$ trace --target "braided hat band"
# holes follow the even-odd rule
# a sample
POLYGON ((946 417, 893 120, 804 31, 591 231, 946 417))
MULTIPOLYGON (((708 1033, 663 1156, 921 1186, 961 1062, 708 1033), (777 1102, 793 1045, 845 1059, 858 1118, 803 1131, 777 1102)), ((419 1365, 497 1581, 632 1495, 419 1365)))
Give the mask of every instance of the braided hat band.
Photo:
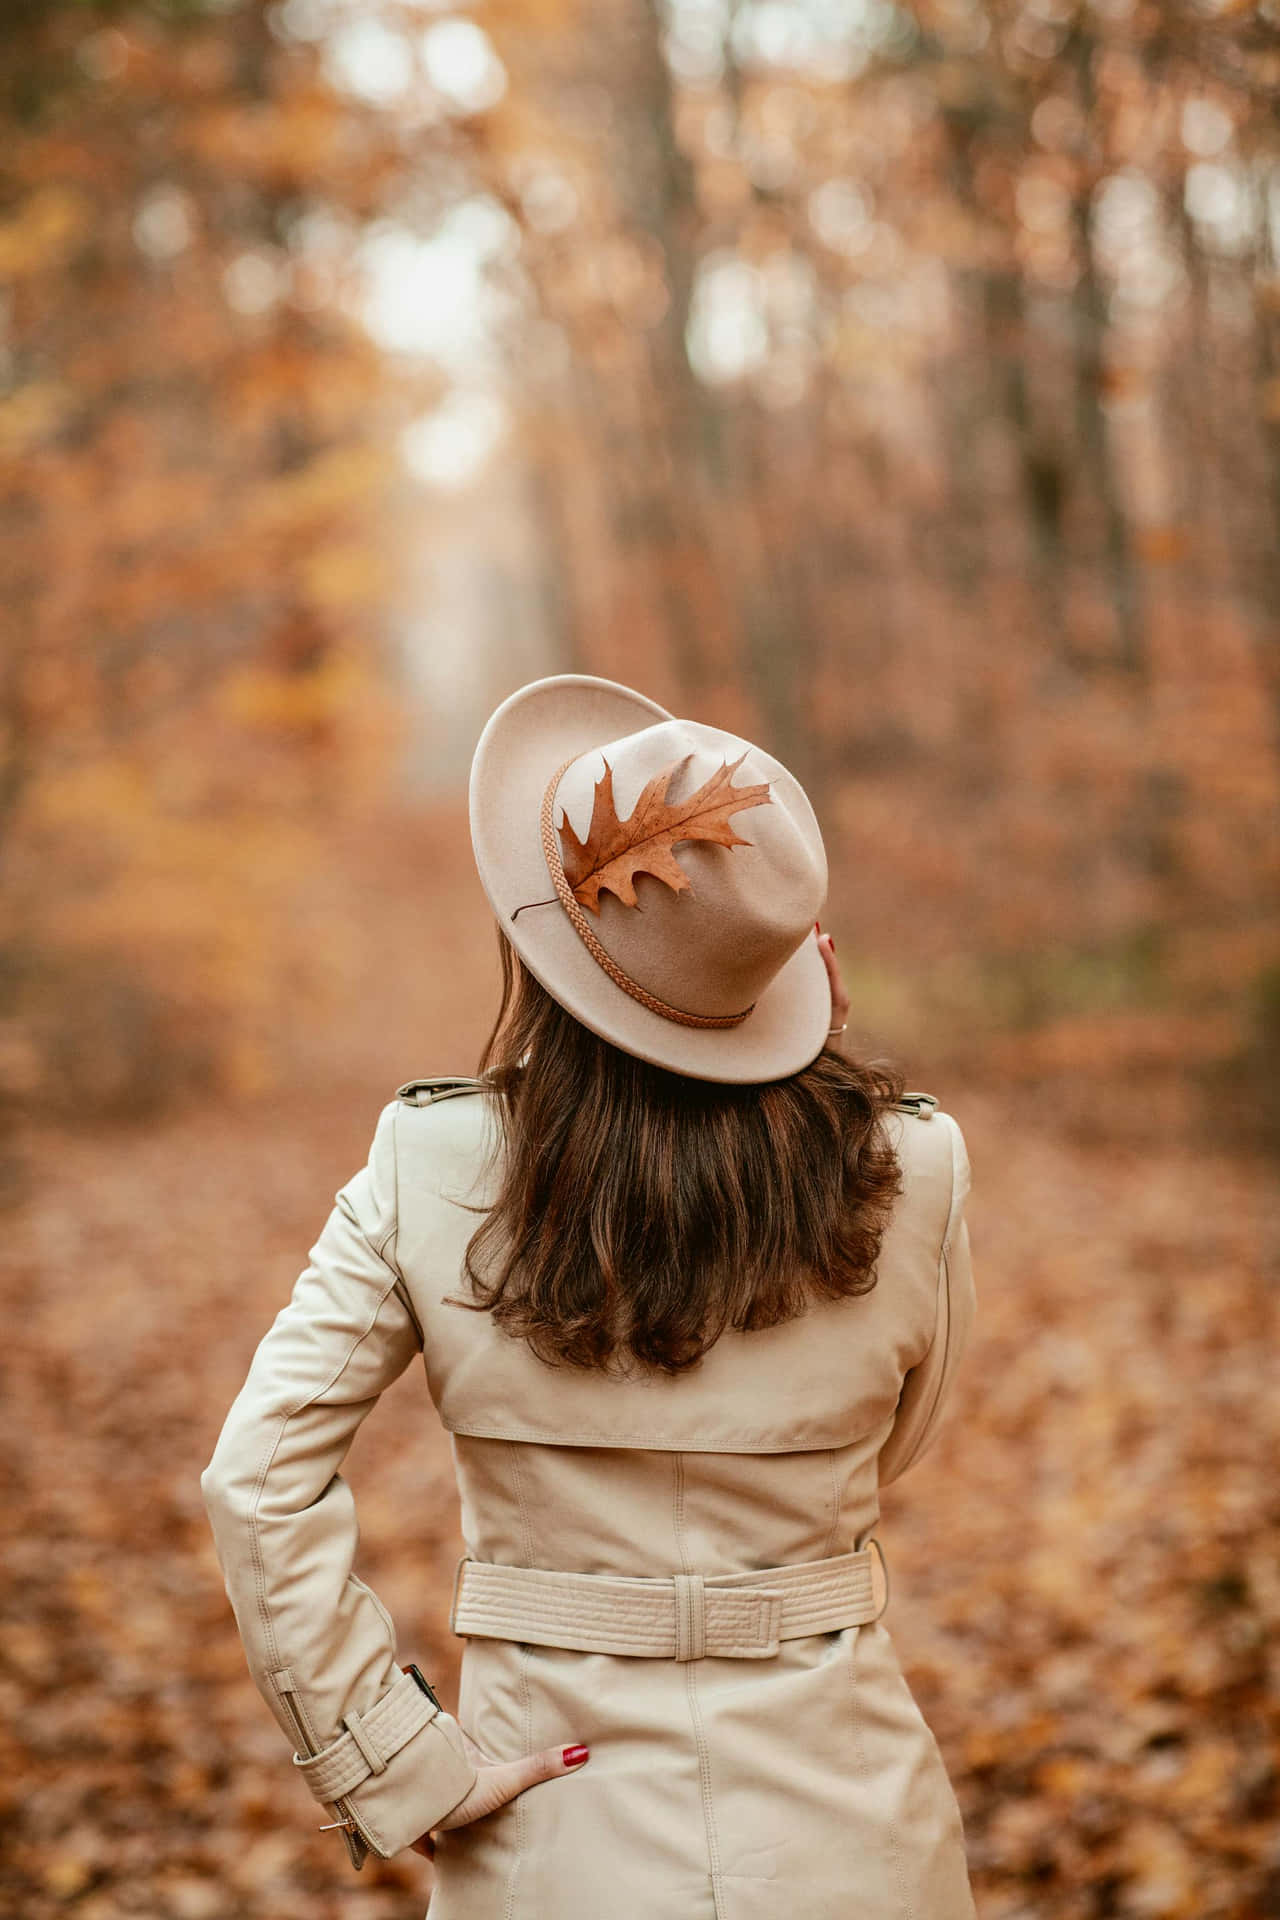
POLYGON ((619 988, 648 1009, 673 1022, 695 1028, 726 1029, 737 1027, 753 1009, 755 1003, 738 1013, 722 1016, 702 1016, 675 1008, 647 990, 622 969, 608 953, 589 924, 586 913, 575 896, 565 873, 557 832, 553 824, 554 799, 561 778, 578 756, 574 755, 564 761, 552 776, 545 789, 541 810, 541 841, 548 869, 558 897, 569 919, 591 956, 619 988))

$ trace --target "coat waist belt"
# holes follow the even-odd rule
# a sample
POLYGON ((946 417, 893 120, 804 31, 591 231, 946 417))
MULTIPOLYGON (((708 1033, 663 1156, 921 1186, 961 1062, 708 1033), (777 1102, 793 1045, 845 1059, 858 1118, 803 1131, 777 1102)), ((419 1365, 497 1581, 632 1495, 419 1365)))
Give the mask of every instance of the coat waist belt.
POLYGON ((656 1578, 587 1574, 501 1565, 464 1558, 458 1566, 450 1624, 456 1634, 583 1651, 686 1661, 707 1657, 761 1659, 775 1656, 780 1642, 876 1621, 887 1602, 887 1575, 879 1543, 873 1540, 856 1552, 817 1561, 729 1575, 680 1574, 656 1578))

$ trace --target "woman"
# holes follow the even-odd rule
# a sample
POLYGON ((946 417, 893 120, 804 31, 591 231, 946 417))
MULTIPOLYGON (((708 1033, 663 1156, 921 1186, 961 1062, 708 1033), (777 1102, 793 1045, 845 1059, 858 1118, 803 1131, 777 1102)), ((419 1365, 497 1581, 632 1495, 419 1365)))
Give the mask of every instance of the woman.
POLYGON ((933 1435, 972 1317, 965 1146, 957 1123, 887 1070, 847 1062, 829 1046, 848 1010, 830 939, 816 930, 828 880, 820 829, 799 783, 762 750, 605 681, 565 675, 520 689, 490 718, 472 763, 471 826, 477 865, 500 928, 505 994, 478 1080, 408 1082, 380 1116, 367 1166, 344 1187, 292 1296, 260 1347, 202 1484, 253 1676, 356 1865, 413 1844, 436 1859, 432 1920, 847 1920, 963 1920, 972 1910, 955 1796, 879 1620, 888 1595, 877 1546, 878 1488, 916 1459, 933 1435), (453 1438, 467 1554, 458 1571, 450 1624, 467 1639, 456 1719, 397 1657, 393 1622, 352 1570, 357 1523, 339 1465, 364 1414, 420 1351, 434 1405, 453 1438))

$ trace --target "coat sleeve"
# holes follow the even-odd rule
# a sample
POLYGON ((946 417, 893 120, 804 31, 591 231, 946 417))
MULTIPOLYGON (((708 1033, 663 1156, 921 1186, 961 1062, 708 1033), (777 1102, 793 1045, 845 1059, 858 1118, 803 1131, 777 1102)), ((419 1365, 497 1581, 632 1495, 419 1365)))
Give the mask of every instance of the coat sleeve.
POLYGON ((343 1823, 352 1862, 359 1868, 370 1851, 387 1858, 425 1833, 469 1792, 477 1776, 456 1723, 397 1664, 395 1628, 383 1605, 352 1570, 359 1535, 352 1496, 338 1470, 361 1422, 419 1349, 419 1336, 395 1262, 396 1203, 394 1134, 398 1101, 380 1115, 368 1163, 342 1190, 287 1304, 260 1344, 201 1482, 225 1582, 255 1684, 295 1749, 294 1761, 330 1820, 343 1823))
POLYGON ((935 1329, 930 1346, 918 1364, 905 1376, 894 1423, 879 1455, 879 1482, 883 1487, 915 1464, 936 1437, 971 1332, 976 1304, 969 1238, 965 1209, 971 1183, 971 1170, 963 1134, 953 1117, 939 1109, 930 1124, 945 1124, 950 1131, 952 1170, 951 1200, 938 1257, 935 1329))

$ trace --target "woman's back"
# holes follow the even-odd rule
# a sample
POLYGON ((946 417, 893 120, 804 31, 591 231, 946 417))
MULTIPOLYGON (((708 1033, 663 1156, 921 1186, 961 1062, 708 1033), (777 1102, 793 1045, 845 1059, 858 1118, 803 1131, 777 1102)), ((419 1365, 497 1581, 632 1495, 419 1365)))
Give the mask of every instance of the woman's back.
MULTIPOLYGON (((903 1190, 884 1233, 874 1289, 759 1333, 723 1335, 694 1372, 624 1380, 550 1369, 457 1301, 459 1258, 494 1173, 488 1097, 410 1087, 379 1128, 388 1165, 376 1185, 398 1195, 398 1227, 388 1244, 424 1333, 433 1397, 453 1434, 466 1552, 481 1567, 690 1583, 839 1561, 863 1548, 879 1516, 878 1485, 909 1464, 931 1437, 973 1310, 963 1200, 969 1175, 960 1128, 925 1099, 885 1120, 903 1169, 903 1190)), ((572 1723, 596 1758, 568 1790, 536 1789, 487 1821, 440 1836, 432 1920, 462 1920, 502 1912, 591 1920, 758 1920, 785 1910, 815 1920, 851 1910, 943 1920, 970 1913, 958 1816, 933 1740, 906 1690, 886 1630, 875 1622, 770 1641, 732 1657, 675 1658, 657 1620, 631 1623, 622 1587, 590 1619, 572 1590, 553 1598, 461 1568, 459 1627, 468 1634, 459 1719, 495 1759, 532 1751, 572 1723), (649 1655, 605 1651, 612 1631, 650 1633, 649 1655), (563 1640, 568 1622, 595 1650, 509 1638, 520 1631, 563 1640)), ((736 1600, 777 1588, 768 1578, 718 1590, 736 1600)), ((705 1633, 717 1599, 714 1587, 698 1595, 705 1633)), ((879 1580, 868 1615, 884 1603, 879 1580)))
POLYGON ((902 1679, 885 1627, 878 1488, 915 1461, 933 1436, 972 1316, 964 1138, 930 1095, 902 1095, 899 1073, 831 1050, 848 1005, 829 938, 817 938, 827 865, 813 808, 786 768, 733 735, 674 718, 613 684, 570 675, 524 688, 491 717, 472 764, 472 842, 501 933, 504 997, 477 1081, 407 1083, 381 1113, 367 1164, 341 1191, 289 1303, 261 1344, 203 1483, 250 1670, 355 1863, 414 1844, 438 1860, 432 1920, 845 1920, 968 1920, 972 1914, 958 1811, 936 1747, 902 1679), (421 1354, 434 1407, 453 1438, 467 1551, 456 1577, 450 1623, 466 1641, 457 1717, 398 1659, 393 1622, 354 1571, 358 1527, 340 1467, 354 1432, 384 1389, 421 1354))
POLYGON ((814 1301, 803 1315, 751 1333, 725 1332, 694 1369, 672 1375, 634 1367, 625 1378, 584 1368, 550 1367, 467 1303, 462 1271, 466 1247, 500 1182, 503 1165, 492 1098, 471 1081, 410 1082, 380 1116, 360 1203, 402 1279, 406 1299, 421 1332, 431 1393, 444 1425, 454 1434, 570 1445, 758 1453, 847 1448, 863 1526, 874 1524, 878 1455, 894 1433, 889 1458, 878 1469, 885 1480, 904 1468, 931 1432, 947 1360, 954 1367, 972 1308, 964 1204, 969 1184, 968 1160, 960 1127, 927 1096, 910 1096, 883 1120, 904 1181, 883 1233, 873 1288, 852 1298, 814 1301), (904 1409, 899 1406, 904 1377, 918 1369, 904 1409), (950 1288, 960 1261, 964 1283, 950 1288))

